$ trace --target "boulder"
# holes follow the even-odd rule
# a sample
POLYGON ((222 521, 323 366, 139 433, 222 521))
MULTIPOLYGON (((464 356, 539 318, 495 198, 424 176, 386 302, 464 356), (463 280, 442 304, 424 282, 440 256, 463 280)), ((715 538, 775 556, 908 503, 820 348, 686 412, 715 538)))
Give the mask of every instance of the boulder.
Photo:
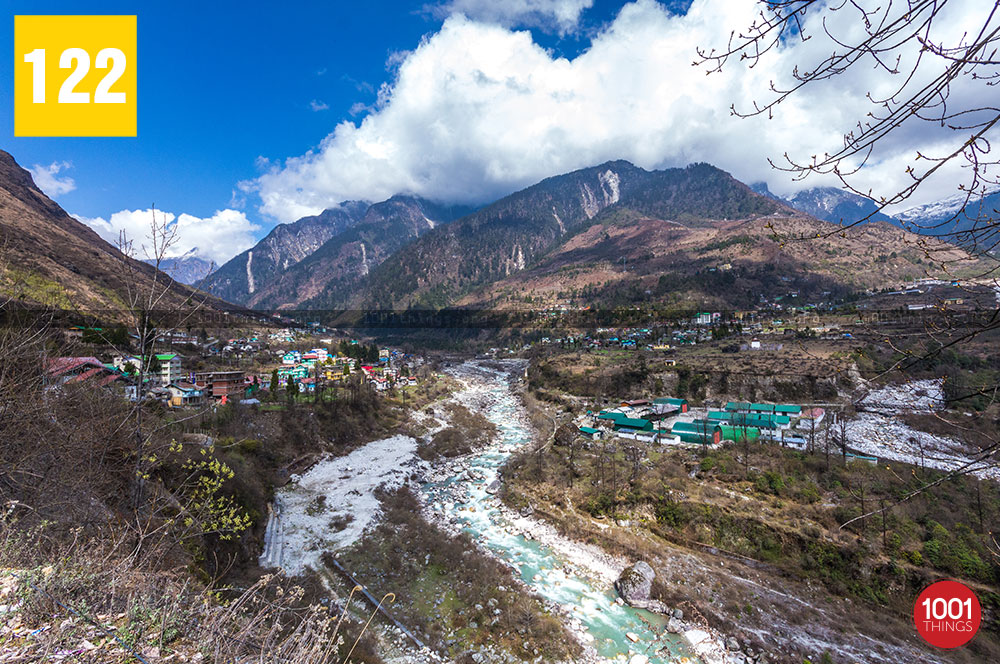
POLYGON ((673 634, 677 634, 683 632, 684 628, 683 623, 676 618, 670 618, 666 626, 666 631, 673 634))
POLYGON ((625 568, 615 582, 615 588, 623 599, 631 605, 643 608, 650 600, 650 594, 655 573, 649 564, 644 561, 639 561, 629 567, 625 568))

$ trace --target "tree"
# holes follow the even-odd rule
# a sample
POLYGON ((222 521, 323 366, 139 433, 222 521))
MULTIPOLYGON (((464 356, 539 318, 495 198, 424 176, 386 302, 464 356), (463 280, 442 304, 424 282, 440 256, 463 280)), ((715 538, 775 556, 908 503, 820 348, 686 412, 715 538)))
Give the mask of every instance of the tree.
MULTIPOLYGON (((698 49, 698 65, 707 65, 709 73, 718 72, 736 59, 752 68, 775 55, 791 40, 825 42, 811 49, 817 59, 794 65, 789 85, 781 86, 772 81, 766 97, 745 110, 732 105, 732 113, 742 117, 764 115, 771 117, 780 105, 804 90, 859 69, 874 69, 867 109, 858 109, 858 121, 845 130, 843 143, 824 154, 802 159, 786 152, 776 167, 801 179, 814 174, 834 176, 846 190, 874 199, 879 208, 857 223, 867 221, 886 208, 905 202, 934 175, 956 179, 956 191, 964 195, 966 204, 973 203, 1000 184, 995 168, 1000 162, 989 143, 1000 120, 1000 109, 994 87, 999 80, 997 48, 1000 44, 1000 9, 982 2, 981 12, 974 12, 958 0, 932 0, 827 2, 823 0, 765 0, 754 23, 731 34, 725 48, 698 49), (940 149, 934 154, 915 153, 905 169, 910 181, 899 190, 878 193, 854 184, 867 164, 882 157, 882 150, 908 132, 916 131, 920 122, 933 126, 940 149)), ((984 252, 996 247, 1000 228, 994 211, 981 210, 972 229, 962 232, 962 241, 984 252)), ((949 221, 957 221, 960 213, 956 212, 949 221)))
MULTIPOLYGON (((903 204, 930 182, 953 187, 959 201, 944 218, 923 226, 904 221, 909 229, 925 235, 944 236, 979 258, 980 278, 988 278, 994 287, 1000 286, 1000 212, 985 199, 1000 186, 1000 158, 994 148, 1000 127, 1000 104, 995 85, 1000 84, 1000 5, 983 1, 975 10, 960 0, 853 0, 844 3, 821 0, 762 0, 756 20, 731 32, 724 48, 700 48, 695 65, 707 67, 709 75, 739 62, 753 69, 763 62, 780 62, 788 43, 812 41, 814 59, 789 66, 790 81, 782 86, 773 81, 760 100, 731 107, 734 116, 773 116, 780 105, 810 89, 854 71, 864 70, 868 91, 865 106, 856 110, 856 121, 844 128, 843 141, 819 156, 785 154, 771 165, 799 180, 812 176, 834 178, 846 190, 876 202, 868 215, 845 226, 851 228, 903 204), (861 183, 875 162, 898 163, 905 185, 877 192, 861 183), (934 153, 915 151, 907 158, 889 151, 919 131, 933 132, 934 153)), ((964 318, 943 312, 934 332, 935 346, 925 353, 891 345, 901 356, 895 367, 904 370, 985 334, 1000 331, 1000 305, 995 310, 964 318)), ((950 244, 919 238, 905 240, 946 272, 956 257, 950 244)), ((948 398, 950 404, 981 398, 996 400, 1000 383, 994 380, 948 398)), ((989 459, 1000 450, 1000 439, 995 439, 983 450, 989 459)), ((827 237, 845 234, 846 227, 838 227, 818 234, 827 237)), ((812 239, 787 236, 785 241, 812 239)))
POLYGON ((291 376, 289 376, 287 381, 286 390, 286 395, 289 402, 290 403, 294 402, 295 399, 299 393, 299 389, 298 382, 291 376))
POLYGON ((278 391, 280 386, 279 374, 277 368, 272 370, 269 387, 269 392, 272 399, 276 397, 278 391))

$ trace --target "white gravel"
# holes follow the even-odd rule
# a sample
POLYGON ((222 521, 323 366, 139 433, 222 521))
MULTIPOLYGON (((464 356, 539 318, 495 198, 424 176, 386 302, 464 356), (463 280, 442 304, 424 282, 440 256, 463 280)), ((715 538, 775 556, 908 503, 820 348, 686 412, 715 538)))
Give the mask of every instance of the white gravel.
POLYGON ((293 476, 291 483, 277 492, 273 514, 269 521, 265 538, 265 549, 260 559, 261 566, 281 569, 290 576, 301 575, 307 568, 319 569, 323 553, 335 551, 355 543, 373 523, 380 512, 380 504, 375 494, 380 487, 389 490, 402 486, 411 473, 419 469, 422 463, 416 455, 417 441, 409 436, 399 435, 369 443, 346 456, 321 460, 302 476, 293 476), (346 526, 339 530, 332 524, 347 519, 346 526))

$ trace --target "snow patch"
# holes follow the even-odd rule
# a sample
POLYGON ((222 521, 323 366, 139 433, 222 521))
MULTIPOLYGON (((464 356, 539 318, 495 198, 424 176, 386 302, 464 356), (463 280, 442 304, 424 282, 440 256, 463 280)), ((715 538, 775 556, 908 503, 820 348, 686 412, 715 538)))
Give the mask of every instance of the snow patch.
POLYGON ((252 264, 253 252, 252 250, 248 251, 248 256, 246 266, 246 270, 248 285, 248 290, 251 295, 255 292, 255 285, 251 268, 252 264))

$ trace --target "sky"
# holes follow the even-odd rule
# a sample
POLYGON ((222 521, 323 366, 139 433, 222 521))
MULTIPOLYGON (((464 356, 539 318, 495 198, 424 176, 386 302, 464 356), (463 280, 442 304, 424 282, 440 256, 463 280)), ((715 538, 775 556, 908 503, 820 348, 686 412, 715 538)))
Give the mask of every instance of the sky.
MULTIPOLYGON (((0 142, 62 207, 111 240, 120 230, 141 237, 153 205, 180 231, 173 254, 193 253, 220 263, 245 250, 274 227, 350 199, 377 201, 402 192, 446 202, 485 203, 556 174, 623 157, 645 168, 664 168, 707 160, 746 182, 766 181, 779 194, 831 182, 815 179, 800 184, 767 164, 787 151, 800 158, 837 148, 865 106, 864 92, 881 84, 870 67, 784 103, 774 118, 733 118, 729 108, 766 95, 770 80, 787 81, 793 66, 819 56, 813 42, 788 43, 751 71, 739 63, 711 76, 693 64, 698 46, 722 46, 729 30, 749 26, 757 11, 752 0, 633 0, 441 0, 426 2, 159 2, 6 1, 11 17, 0 38, 13 42, 13 14, 136 14, 138 18, 138 136, 134 138, 14 138, 11 61, 0 57, 0 142)), ((942 147, 941 135, 921 128, 890 145, 865 174, 872 182, 891 185, 905 181, 905 162, 916 150, 942 147)), ((972 8, 977 0, 953 0, 972 8)), ((959 18, 944 27, 962 28, 959 18)), ((944 187, 929 196, 950 194, 944 187)))

